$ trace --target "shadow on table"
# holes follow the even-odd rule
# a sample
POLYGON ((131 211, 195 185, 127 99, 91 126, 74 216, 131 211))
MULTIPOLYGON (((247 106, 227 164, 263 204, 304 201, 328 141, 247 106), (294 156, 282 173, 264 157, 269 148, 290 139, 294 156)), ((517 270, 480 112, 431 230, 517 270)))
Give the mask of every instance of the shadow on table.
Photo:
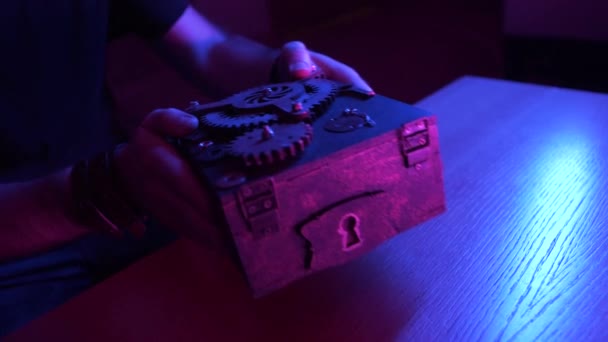
POLYGON ((267 326, 267 331, 272 331, 280 337, 291 336, 290 341, 392 341, 408 323, 415 312, 415 300, 414 289, 403 286, 402 282, 391 279, 392 273, 384 266, 385 262, 379 250, 346 265, 326 270, 299 281, 267 298, 262 298, 255 305, 255 314, 264 319, 267 326))
POLYGON ((190 341, 211 340, 236 341, 281 341, 392 340, 406 326, 413 315, 419 295, 415 295, 416 282, 404 277, 403 265, 385 260, 392 254, 378 250, 344 266, 320 272, 266 297, 254 300, 241 272, 228 258, 218 257, 189 241, 180 240, 139 262, 25 328, 7 340, 14 341, 51 340, 72 340, 105 341, 118 339, 125 341, 160 340, 190 341))
POLYGON ((218 268, 215 278, 210 271, 196 272, 206 267, 197 266, 197 247, 191 246, 192 257, 183 257, 193 263, 183 266, 191 269, 193 281, 200 283, 200 293, 194 299, 205 309, 204 320, 208 326, 200 331, 202 336, 240 339, 306 341, 334 341, 347 340, 354 341, 371 340, 384 341, 392 340, 403 329, 414 314, 416 305, 415 282, 404 279, 402 269, 397 271, 390 268, 401 268, 386 258, 392 254, 386 252, 391 246, 385 245, 349 264, 323 271, 302 279, 270 295, 257 299, 253 299, 243 277, 234 266, 218 268))

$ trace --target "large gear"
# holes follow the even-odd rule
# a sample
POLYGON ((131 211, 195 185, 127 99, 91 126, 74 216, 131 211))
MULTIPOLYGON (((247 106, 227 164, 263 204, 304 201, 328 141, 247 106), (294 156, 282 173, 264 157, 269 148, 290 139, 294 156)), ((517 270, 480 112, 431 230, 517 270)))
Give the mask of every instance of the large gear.
POLYGON ((200 115, 201 123, 208 128, 215 128, 235 130, 240 131, 254 128, 283 121, 297 122, 306 120, 310 121, 323 114, 334 99, 339 89, 334 82, 323 79, 309 79, 307 80, 276 84, 253 88, 237 94, 229 98, 216 103, 194 106, 190 110, 200 115))
POLYGON ((242 158, 246 166, 260 166, 267 165, 286 160, 297 156, 309 145, 312 140, 313 133, 312 126, 306 123, 301 122, 293 124, 277 124, 265 126, 245 133, 235 138, 230 145, 230 153, 235 156, 242 158))
POLYGON ((221 111, 229 111, 239 113, 253 113, 278 112, 280 114, 294 114, 294 107, 298 107, 298 103, 304 109, 315 110, 321 105, 334 97, 338 89, 337 85, 333 82, 325 79, 308 79, 299 81, 272 84, 249 89, 217 102, 205 104, 194 104, 189 107, 188 111, 194 114, 201 115, 205 113, 221 111))
POLYGON ((277 122, 279 119, 278 115, 270 113, 252 114, 235 114, 220 112, 210 112, 200 117, 200 122, 204 125, 211 128, 216 128, 236 130, 243 130, 250 129, 277 122))
POLYGON ((259 111, 277 109, 283 112, 291 112, 293 100, 305 95, 306 89, 302 83, 298 82, 285 82, 253 88, 247 90, 236 94, 227 99, 227 100, 235 110, 241 112, 252 111, 259 111))
MULTIPOLYGON (((349 94, 372 98, 375 93, 356 88, 351 85, 339 84, 324 78, 314 78, 304 80, 273 84, 249 89, 231 96, 220 101, 204 104, 193 101, 185 111, 198 116, 213 112, 229 112, 237 114, 259 114, 272 113, 298 119, 313 119, 323 113, 336 96, 349 94)), ((233 121, 224 120, 220 126, 227 126, 232 127, 233 121)))
POLYGON ((302 96, 306 90, 301 82, 285 82, 283 83, 272 84, 259 87, 251 88, 228 97, 219 101, 203 104, 193 101, 186 111, 192 114, 201 115, 214 111, 220 111, 231 110, 240 113, 248 113, 271 112, 277 109, 284 112, 289 112, 292 107, 292 99, 302 96))

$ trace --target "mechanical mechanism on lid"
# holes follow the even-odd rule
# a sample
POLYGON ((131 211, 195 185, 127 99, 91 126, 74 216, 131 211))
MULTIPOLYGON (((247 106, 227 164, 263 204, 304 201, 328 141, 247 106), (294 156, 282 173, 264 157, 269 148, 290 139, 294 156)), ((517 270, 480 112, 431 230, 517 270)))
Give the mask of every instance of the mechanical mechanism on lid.
POLYGON ((246 166, 263 166, 298 156, 311 141, 313 133, 311 123, 323 114, 332 103, 340 90, 345 90, 336 83, 320 77, 301 81, 282 83, 253 88, 236 94, 222 101, 201 105, 193 101, 187 111, 198 116, 205 140, 191 140, 191 148, 201 161, 213 161, 227 157, 241 158, 246 166), (264 137, 264 132, 273 131, 273 136, 264 137))

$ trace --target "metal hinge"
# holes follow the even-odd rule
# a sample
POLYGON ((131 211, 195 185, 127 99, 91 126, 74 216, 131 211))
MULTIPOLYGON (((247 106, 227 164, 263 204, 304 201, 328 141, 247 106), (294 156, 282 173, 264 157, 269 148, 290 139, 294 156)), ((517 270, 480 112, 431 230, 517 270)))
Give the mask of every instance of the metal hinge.
POLYGON ((254 239, 259 239, 279 231, 279 225, 278 202, 275 195, 275 188, 273 179, 269 178, 256 182, 248 184, 242 186, 237 193, 237 197, 244 215, 254 239))
POLYGON ((430 145, 430 138, 428 130, 428 122, 424 118, 416 121, 405 124, 402 126, 400 134, 401 142, 401 150, 405 158, 406 166, 409 167, 415 167, 429 158, 430 152, 429 143, 430 145))

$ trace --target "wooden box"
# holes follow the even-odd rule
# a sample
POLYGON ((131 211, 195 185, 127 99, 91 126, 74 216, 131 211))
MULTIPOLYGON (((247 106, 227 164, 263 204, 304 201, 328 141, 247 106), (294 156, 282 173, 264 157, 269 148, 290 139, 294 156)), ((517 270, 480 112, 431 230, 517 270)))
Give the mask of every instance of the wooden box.
MULTIPOLYGON (((380 95, 366 96, 359 94, 334 92, 330 101, 324 102, 319 114, 304 121, 311 124, 303 142, 298 140, 295 146, 280 146, 273 153, 260 154, 255 145, 256 136, 264 132, 264 124, 252 131, 252 127, 213 127, 214 120, 205 119, 205 115, 216 115, 219 107, 230 113, 230 108, 219 106, 209 113, 214 106, 194 104, 189 110, 201 117, 201 132, 179 142, 180 147, 192 161, 194 166, 214 194, 219 210, 223 212, 223 224, 230 234, 254 296, 259 297, 281 288, 298 279, 328 268, 343 264, 369 252, 390 238, 445 211, 445 197, 436 118, 428 112, 380 95), (232 138, 239 134, 250 134, 253 154, 233 158, 212 158, 208 156, 229 154, 232 138), (364 122, 350 119, 354 113, 366 118, 364 122)), ((253 114, 252 108, 243 106, 239 115, 253 114)), ((277 109, 267 105, 262 111, 269 113, 277 109)), ((280 89, 279 85, 268 85, 266 89, 280 89)), ((300 119, 287 124, 302 124, 300 119)))

